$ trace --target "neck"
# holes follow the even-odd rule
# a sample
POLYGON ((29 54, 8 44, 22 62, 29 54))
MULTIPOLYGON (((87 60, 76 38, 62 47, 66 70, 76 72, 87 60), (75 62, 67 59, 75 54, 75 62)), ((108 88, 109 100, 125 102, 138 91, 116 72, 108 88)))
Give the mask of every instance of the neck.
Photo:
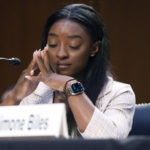
POLYGON ((74 78, 81 82, 84 82, 88 73, 88 64, 82 71, 78 73, 73 76, 74 78))
POLYGON ((74 75, 73 77, 79 81, 82 82, 84 78, 84 71, 83 71, 79 73, 74 75))

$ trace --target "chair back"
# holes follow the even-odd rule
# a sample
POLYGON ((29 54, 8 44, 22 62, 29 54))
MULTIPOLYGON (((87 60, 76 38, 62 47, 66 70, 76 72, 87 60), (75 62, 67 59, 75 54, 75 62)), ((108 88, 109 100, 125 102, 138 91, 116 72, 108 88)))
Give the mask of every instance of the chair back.
POLYGON ((133 125, 131 130, 129 134, 130 135, 150 135, 150 103, 146 104, 137 104, 135 108, 135 112, 133 120, 133 125))

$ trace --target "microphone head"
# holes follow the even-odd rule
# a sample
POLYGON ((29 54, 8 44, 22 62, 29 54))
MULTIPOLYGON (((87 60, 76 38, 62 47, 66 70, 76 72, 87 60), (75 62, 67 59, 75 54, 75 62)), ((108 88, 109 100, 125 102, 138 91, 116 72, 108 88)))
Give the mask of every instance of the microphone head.
POLYGON ((7 61, 9 61, 9 63, 15 66, 17 66, 21 64, 21 60, 18 58, 11 58, 7 61))

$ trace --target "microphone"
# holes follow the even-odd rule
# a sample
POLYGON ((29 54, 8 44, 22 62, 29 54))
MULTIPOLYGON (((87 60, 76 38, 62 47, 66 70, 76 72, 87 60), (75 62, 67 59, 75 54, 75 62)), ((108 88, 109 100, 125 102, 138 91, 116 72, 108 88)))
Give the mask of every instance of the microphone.
POLYGON ((0 57, 0 61, 8 61, 10 65, 11 64, 15 66, 17 66, 21 64, 21 60, 18 58, 13 58, 15 57, 11 58, 6 58, 0 57))

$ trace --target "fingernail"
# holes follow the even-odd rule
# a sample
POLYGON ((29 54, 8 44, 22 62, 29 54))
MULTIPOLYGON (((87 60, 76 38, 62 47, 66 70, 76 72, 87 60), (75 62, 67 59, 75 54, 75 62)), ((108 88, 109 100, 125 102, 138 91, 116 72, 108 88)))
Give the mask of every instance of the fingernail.
POLYGON ((27 75, 26 74, 25 78, 30 79, 31 79, 31 77, 27 75))
POLYGON ((32 76, 34 74, 34 70, 31 70, 30 73, 32 76))
POLYGON ((46 51, 48 48, 48 43, 45 47, 46 51))
POLYGON ((35 50, 33 54, 35 54, 37 50, 35 50))
POLYGON ((35 55, 38 51, 37 49, 35 52, 35 55))

